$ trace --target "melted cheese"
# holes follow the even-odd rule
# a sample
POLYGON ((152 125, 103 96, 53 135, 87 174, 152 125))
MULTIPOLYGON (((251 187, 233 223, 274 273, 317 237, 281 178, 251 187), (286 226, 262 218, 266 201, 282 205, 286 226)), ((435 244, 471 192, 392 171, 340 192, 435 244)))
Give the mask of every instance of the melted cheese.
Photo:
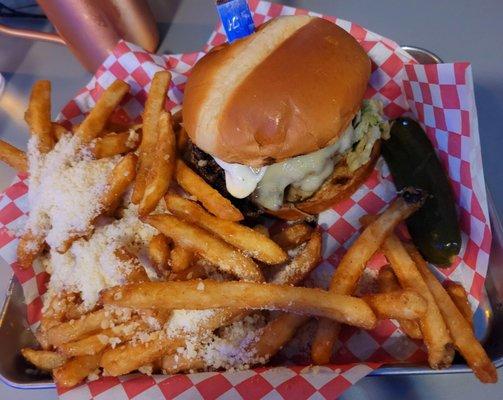
POLYGON ((299 189, 307 195, 313 194, 332 173, 337 159, 335 155, 344 153, 351 148, 353 142, 354 130, 351 124, 337 142, 325 148, 309 154, 292 158, 279 163, 274 164, 268 167, 262 179, 257 186, 255 193, 255 201, 262 206, 271 210, 277 210, 283 205, 283 201, 285 189, 290 185, 299 189))
POLYGON ((278 210, 284 203, 285 189, 290 186, 288 201, 295 201, 304 199, 312 195, 332 173, 335 165, 343 154, 347 153, 348 165, 352 172, 369 160, 371 151, 376 140, 382 137, 386 139, 389 131, 389 124, 382 119, 382 105, 379 101, 371 100, 364 100, 362 109, 336 143, 315 152, 293 158, 261 168, 252 168, 248 166, 239 164, 231 164, 215 158, 216 162, 224 169, 227 189, 230 194, 237 198, 244 198, 253 193, 254 201, 263 207, 272 210, 278 210), (357 146, 351 147, 358 142, 357 146))
POLYGON ((213 157, 217 163, 225 172, 226 187, 228 192, 234 197, 241 199, 247 197, 256 189, 257 185, 264 175, 266 171, 267 167, 255 168, 240 164, 228 163, 215 157, 213 157))

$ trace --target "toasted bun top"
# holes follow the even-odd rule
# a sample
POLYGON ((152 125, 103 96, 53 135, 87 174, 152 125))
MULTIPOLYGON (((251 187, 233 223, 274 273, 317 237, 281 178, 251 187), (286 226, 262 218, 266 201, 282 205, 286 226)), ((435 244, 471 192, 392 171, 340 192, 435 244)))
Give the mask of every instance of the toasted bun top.
POLYGON ((341 135, 359 109, 370 75, 370 61, 364 50, 350 34, 327 20, 306 16, 289 16, 275 19, 250 36, 234 43, 216 48, 200 60, 193 69, 186 86, 183 113, 184 125, 192 141, 206 152, 227 162, 259 166, 315 151, 332 143, 341 135))

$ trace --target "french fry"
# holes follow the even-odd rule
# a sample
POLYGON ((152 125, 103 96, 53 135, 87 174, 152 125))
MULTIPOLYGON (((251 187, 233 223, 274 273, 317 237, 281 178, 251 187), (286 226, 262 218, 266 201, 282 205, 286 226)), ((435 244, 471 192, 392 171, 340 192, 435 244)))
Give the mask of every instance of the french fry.
POLYGON ((206 272, 203 264, 197 261, 191 265, 187 268, 183 270, 176 272, 172 271, 169 275, 168 280, 177 281, 183 281, 202 278, 206 276, 206 272))
POLYGON ((43 235, 39 233, 35 233, 34 234, 32 230, 28 230, 20 237, 17 249, 17 259, 22 268, 29 268, 32 264, 35 259, 42 251, 45 243, 45 239, 43 235))
POLYGON ((92 355, 101 353, 106 347, 110 345, 110 339, 113 338, 123 341, 129 340, 139 331, 148 331, 148 324, 137 318, 135 318, 130 321, 99 332, 75 341, 62 344, 58 347, 58 351, 66 357, 73 357, 85 355, 92 355))
POLYGON ((28 170, 28 162, 27 158, 26 153, 19 149, 0 139, 0 160, 19 172, 26 173, 28 170))
POLYGON ((176 216, 183 219, 188 222, 195 224, 213 233, 228 243, 243 251, 244 253, 265 263, 270 264, 278 264, 286 261, 288 256, 277 244, 267 237, 250 228, 231 221, 220 219, 208 213, 200 206, 196 203, 176 195, 169 193, 165 197, 166 206, 169 211, 176 216))
POLYGON ((211 263, 218 266, 221 270, 235 275, 241 279, 256 281, 263 281, 263 277, 261 271, 251 258, 244 255, 221 240, 213 236, 206 231, 198 227, 189 224, 173 216, 165 214, 166 215, 151 215, 145 218, 145 222, 153 226, 165 235, 169 237, 178 245, 192 251, 197 254, 206 259, 211 263))
POLYGON ((78 340, 62 344, 58 347, 58 351, 63 355, 67 357, 71 357, 87 355, 93 355, 101 353, 109 344, 108 342, 109 336, 113 333, 110 329, 83 338, 78 340))
POLYGON ((296 285, 306 278, 309 273, 318 265, 321 259, 322 240, 321 233, 317 231, 315 231, 304 248, 287 264, 278 270, 269 283, 280 284, 296 285))
MULTIPOLYGON (((380 269, 377 280, 380 292, 384 293, 388 293, 396 291, 402 289, 391 267, 390 266, 386 266, 380 269)), ((402 331, 408 336, 413 339, 422 339, 422 334, 418 322, 413 320, 397 319, 398 322, 402 331)))
POLYGON ((473 315, 472 310, 470 304, 468 300, 467 294, 463 286, 459 283, 451 281, 449 281, 445 284, 445 288, 450 297, 461 313, 473 329, 473 315))
POLYGON ((152 81, 150 90, 145 104, 145 108, 143 114, 143 124, 142 137, 139 149, 139 163, 137 177, 132 196, 132 203, 139 204, 143 197, 147 183, 148 174, 153 164, 152 158, 155 152, 158 134, 158 123, 161 113, 164 109, 166 97, 171 79, 171 74, 167 71, 160 71, 155 74, 152 81))
POLYGON ((307 241, 310 237, 313 229, 308 225, 304 223, 297 223, 299 224, 290 225, 272 237, 273 241, 277 243, 281 247, 288 250, 296 247, 307 241))
POLYGON ((61 323, 65 319, 74 319, 79 318, 82 314, 78 300, 79 300, 79 295, 72 292, 65 292, 54 296, 50 299, 49 304, 42 316, 40 323, 40 330, 45 331, 61 323))
POLYGON ((198 175, 181 160, 177 160, 176 173, 176 179, 179 185, 188 193, 196 197, 199 202, 211 213, 219 218, 236 222, 244 219, 242 214, 229 200, 224 197, 216 190, 209 185, 198 175))
MULTIPOLYGON (((268 358, 276 353, 285 344, 292 338, 298 328, 310 319, 303 315, 284 313, 280 313, 261 330, 260 330, 255 339, 251 344, 248 350, 259 357, 268 358)), ((311 270, 315 268, 321 258, 321 234, 315 231, 306 245, 294 259, 288 264, 284 266, 278 271, 273 280, 275 284, 296 285, 306 278, 311 270)), ((201 369, 204 364, 199 358, 187 360, 178 358, 175 358, 179 355, 168 355, 163 358, 163 366, 165 362, 172 368, 164 368, 171 373, 175 373, 179 371, 192 369, 195 370, 201 369)))
POLYGON ((154 268, 158 274, 163 277, 167 277, 169 274, 170 249, 169 245, 169 241, 166 236, 162 234, 158 234, 153 236, 149 243, 148 248, 148 256, 151 263, 154 268))
POLYGON ((168 374, 173 375, 182 372, 189 372, 201 370, 205 368, 205 363, 203 359, 197 358, 189 358, 181 354, 173 353, 175 354, 171 354, 163 356, 161 360, 161 367, 164 374, 168 374))
MULTIPOLYGON (((115 166, 107 180, 107 187, 102 196, 100 201, 101 205, 101 214, 111 213, 118 205, 124 193, 135 178, 137 158, 135 154, 131 153, 123 157, 121 161, 115 166)), ((61 253, 65 253, 74 241, 89 234, 92 229, 92 225, 91 223, 87 231, 73 233, 67 240, 57 247, 57 251, 61 253)))
POLYGON ((130 87, 125 81, 116 80, 104 91, 94 107, 75 131, 75 135, 80 138, 83 144, 88 144, 102 133, 108 119, 117 106, 128 92, 130 87))
POLYGON ((95 158, 99 159, 107 157, 112 157, 116 155, 123 154, 136 150, 140 142, 140 134, 136 133, 137 137, 131 136, 131 131, 137 132, 140 129, 141 125, 136 125, 128 130, 117 133, 110 133, 96 139, 94 146, 91 150, 95 158))
POLYGON ((140 202, 139 211, 140 216, 144 216, 154 211, 158 203, 167 192, 173 176, 175 168, 175 139, 172 127, 171 118, 171 114, 162 110, 158 123, 158 135, 156 147, 154 152, 151 156, 151 167, 147 179, 143 196, 140 202))
POLYGON ((194 254, 189 250, 185 248, 178 245, 172 247, 169 263, 173 272, 178 273, 185 270, 189 268, 194 258, 194 254))
POLYGON ((64 127, 64 126, 59 123, 55 122, 52 122, 51 127, 52 125, 52 136, 58 141, 66 134, 70 132, 64 127))
POLYGON ((52 134, 51 111, 51 83, 47 80, 39 80, 33 85, 30 97, 29 104, 25 116, 26 121, 30 128, 31 134, 37 137, 38 141, 38 148, 41 153, 48 153, 54 146, 54 138, 52 134))
POLYGON ((439 309, 440 304, 437 303, 429 288, 420 274, 416 265, 400 240, 393 233, 384 242, 382 248, 385 255, 397 277, 402 287, 407 290, 413 290, 421 294, 428 303, 427 312, 419 321, 424 341, 428 351, 428 361, 431 368, 436 369, 445 368, 451 365, 454 355, 454 349, 451 337, 446 324, 439 309))
POLYGON ((484 349, 475 337, 472 328, 444 288, 431 271, 419 252, 412 246, 408 246, 407 250, 414 261, 421 275, 436 301, 445 322, 446 322, 455 346, 464 358, 479 380, 484 383, 493 383, 497 382, 497 371, 484 349))
POLYGON ((114 253, 117 258, 123 262, 128 264, 129 268, 126 278, 126 282, 133 283, 146 282, 150 280, 143 265, 142 265, 137 256, 133 254, 124 248, 119 248, 114 253))
POLYGON ((61 366, 53 370, 54 379, 58 386, 67 388, 75 386, 85 379, 85 378, 98 369, 101 356, 99 353, 94 355, 89 355, 79 356, 71 359, 61 366))
POLYGON ((28 348, 22 348, 21 352, 24 358, 40 370, 49 371, 59 367, 65 363, 66 357, 63 355, 53 351, 39 350, 35 350, 28 348))
POLYGON ((287 343, 292 339, 296 331, 309 320, 308 316, 286 313, 282 313, 272 320, 257 333, 256 341, 252 342, 249 348, 249 351, 256 355, 257 358, 261 358, 268 359, 273 356, 287 343))
POLYGON ((102 209, 108 213, 115 209, 120 201, 121 197, 135 178, 136 172, 137 156, 131 153, 123 157, 121 161, 114 167, 108 179, 107 189, 101 199, 102 209))
MULTIPOLYGON (((346 253, 335 271, 330 284, 330 290, 335 293, 348 295, 353 293, 367 263, 374 253, 378 250, 385 239, 395 228, 398 224, 414 212, 421 206, 424 199, 424 195, 412 193, 412 201, 404 199, 410 194, 406 191, 406 197, 398 197, 378 219, 368 226, 356 240, 346 253)), ((329 363, 333 347, 338 336, 339 329, 333 321, 325 320, 320 320, 312 345, 311 355, 315 364, 325 364, 329 363)))
POLYGON ((95 333, 103 329, 108 320, 113 320, 112 315, 103 309, 101 309, 82 316, 81 318, 65 322, 53 327, 47 331, 47 339, 49 344, 56 347, 67 342, 74 341, 86 335, 95 333))
POLYGON ((113 376, 123 375, 135 370, 142 366, 161 358, 164 354, 173 353, 178 347, 182 347, 186 344, 184 338, 179 336, 171 337, 167 337, 164 331, 157 331, 149 334, 149 340, 142 343, 134 344, 130 342, 116 347, 105 350, 100 361, 100 365, 106 374, 113 376))
POLYGON ((392 292, 373 294, 362 297, 365 302, 369 305, 379 319, 392 319, 415 320, 423 317, 427 309, 427 304, 423 297, 414 291, 408 290, 400 290, 392 292))
POLYGON ((105 290, 102 295, 103 304, 107 304, 138 309, 184 309, 197 310, 213 308, 258 309, 279 310, 330 318, 351 325, 371 330, 376 324, 376 318, 373 312, 363 300, 350 296, 331 293, 318 289, 236 281, 220 282, 208 280, 172 282, 152 282, 128 285, 105 290))
MULTIPOLYGON (((129 342, 119 346, 114 349, 107 349, 104 353, 101 361, 101 365, 108 374, 115 376, 126 374, 144 365, 154 362, 165 355, 174 353, 178 347, 185 347, 185 336, 179 336, 167 337, 164 330, 153 332, 149 335, 149 340, 141 343, 135 343, 129 342)), ((213 317, 206 320, 199 325, 199 332, 212 331, 222 326, 228 325, 244 314, 241 310, 235 311, 224 309, 215 312, 213 317)))
POLYGON ((255 225, 252 229, 261 234, 265 236, 270 237, 269 231, 267 227, 263 225, 259 224, 257 225, 255 225))

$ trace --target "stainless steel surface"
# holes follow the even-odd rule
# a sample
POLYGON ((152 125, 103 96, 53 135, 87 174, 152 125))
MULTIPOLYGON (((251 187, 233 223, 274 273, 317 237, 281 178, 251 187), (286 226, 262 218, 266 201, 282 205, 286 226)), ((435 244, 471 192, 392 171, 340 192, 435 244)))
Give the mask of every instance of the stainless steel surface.
MULTIPOLYGON (((494 204, 501 216, 503 212, 503 170, 500 157, 503 141, 503 75, 501 64, 503 25, 501 19, 503 4, 500 0, 490 0, 475 3, 470 0, 459 0, 455 2, 440 2, 432 0, 412 0, 405 2, 386 0, 335 1, 331 0, 274 0, 288 5, 307 8, 353 21, 393 39, 427 48, 441 55, 445 61, 466 60, 472 62, 486 181, 494 197, 494 204)), ((0 72, 7 78, 6 95, 0 99, 0 137, 24 148, 28 137, 22 116, 31 86, 36 79, 51 79, 54 88, 53 105, 55 110, 60 109, 90 78, 65 47, 41 42, 33 43, 25 40, 0 36, 0 72)), ((495 385, 482 385, 470 374, 424 374, 417 375, 368 376, 352 386, 341 396, 341 400, 354 399, 371 400, 406 399, 410 400, 441 399, 455 400, 481 398, 489 400, 502 400, 503 380, 495 385)), ((211 0, 148 0, 157 20, 161 38, 160 53, 190 52, 200 48, 216 24, 217 15, 211 0)), ((55 390, 19 390, 0 384, 0 399, 31 400, 58 398, 55 390)), ((50 31, 50 26, 41 21, 9 21, 9 25, 50 31)), ((11 270, 0 262, 0 297, 7 292, 11 270)), ((8 168, 0 164, 0 191, 10 183, 14 173, 8 168)), ((499 272, 498 282, 503 286, 503 268, 489 271, 491 275, 499 272)), ((496 264, 503 265, 503 256, 496 264)))

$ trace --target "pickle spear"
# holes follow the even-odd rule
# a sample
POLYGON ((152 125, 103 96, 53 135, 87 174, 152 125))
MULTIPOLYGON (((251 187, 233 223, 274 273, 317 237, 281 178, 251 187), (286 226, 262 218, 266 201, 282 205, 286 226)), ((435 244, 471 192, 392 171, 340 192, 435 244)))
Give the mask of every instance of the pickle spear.
POLYGON ((423 207, 407 219, 406 223, 414 243, 418 248, 426 260, 440 267, 449 267, 461 249, 461 237, 457 213, 451 184, 430 142, 421 126, 414 120, 407 118, 399 118, 392 123, 390 138, 383 143, 382 153, 389 167, 398 190, 410 186, 421 189, 427 192, 428 196, 423 207))

